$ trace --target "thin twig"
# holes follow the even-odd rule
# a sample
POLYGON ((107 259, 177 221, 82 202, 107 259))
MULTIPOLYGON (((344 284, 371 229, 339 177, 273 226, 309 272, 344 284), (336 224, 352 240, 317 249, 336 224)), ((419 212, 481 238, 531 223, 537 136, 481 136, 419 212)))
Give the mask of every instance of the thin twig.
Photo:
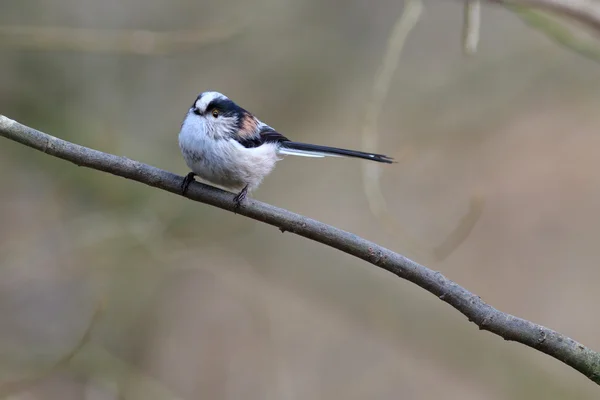
POLYGON ((464 6, 463 38, 463 52, 467 55, 472 55, 476 53, 480 36, 481 14, 481 5, 480 0, 466 0, 464 6))
MULTIPOLYGON (((516 341, 549 355, 576 369, 593 381, 600 385, 600 354, 564 335, 535 323, 504 313, 483 302, 480 298, 442 275, 401 255, 358 236, 312 219, 248 198, 236 212, 242 215, 326 245, 359 258, 423 288, 458 310, 481 329, 491 332, 507 340, 516 341)), ((183 177, 140 162, 95 150, 65 141, 28 127, 0 115, 0 135, 6 138, 78 165, 110 173, 179 195, 183 177)), ((233 194, 209 186, 194 182, 189 188, 186 198, 234 212, 233 194)))

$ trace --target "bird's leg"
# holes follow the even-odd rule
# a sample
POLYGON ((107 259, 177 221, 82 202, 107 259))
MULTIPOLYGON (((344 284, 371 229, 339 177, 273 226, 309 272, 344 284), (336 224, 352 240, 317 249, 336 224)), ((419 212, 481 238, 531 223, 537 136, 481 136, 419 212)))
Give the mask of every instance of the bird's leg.
POLYGON ((247 185, 234 197, 233 202, 234 200, 234 211, 238 209, 239 209, 240 206, 242 201, 246 198, 248 190, 248 185, 247 185))
POLYGON ((188 188, 192 181, 194 181, 194 177, 197 175, 193 172, 189 172, 191 173, 188 173, 182 182, 181 187, 181 194, 185 196, 186 192, 187 192, 188 188))

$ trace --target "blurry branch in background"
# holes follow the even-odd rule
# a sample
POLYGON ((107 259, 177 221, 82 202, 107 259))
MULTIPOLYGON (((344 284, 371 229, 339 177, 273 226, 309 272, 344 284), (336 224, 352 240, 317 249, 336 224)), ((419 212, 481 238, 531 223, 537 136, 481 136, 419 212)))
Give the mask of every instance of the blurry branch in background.
MULTIPOLYGON (((502 4, 531 26, 539 30, 558 43, 588 58, 600 61, 600 47, 598 40, 573 27, 567 27, 565 22, 549 16, 543 11, 536 10, 536 8, 553 12, 570 18, 593 29, 600 35, 600 2, 592 0, 487 0, 489 2, 502 4)), ((363 184, 371 212, 377 217, 384 227, 405 242, 409 250, 419 256, 436 261, 442 260, 449 256, 469 235, 482 212, 485 202, 483 195, 472 195, 469 210, 451 234, 437 247, 429 248, 411 236, 392 218, 380 185, 381 172, 378 165, 363 164, 363 184)), ((367 149, 377 149, 377 124, 395 72, 398 66, 399 58, 409 33, 419 21, 423 6, 421 0, 406 0, 403 12, 397 21, 388 40, 387 50, 375 79, 371 101, 367 111, 363 128, 363 146, 367 149)), ((481 7, 480 0, 464 0, 463 38, 463 52, 469 56, 475 53, 479 42, 481 21, 481 7)))
POLYGON ((590 34, 589 30, 584 29, 580 26, 575 25, 548 13, 534 10, 528 7, 524 7, 519 5, 507 5, 507 8, 513 12, 527 24, 532 27, 542 32, 552 40, 568 49, 594 61, 600 61, 600 43, 597 37, 598 33, 590 34))
MULTIPOLYGON (((570 50, 595 61, 600 61, 600 44, 597 39, 600 34, 600 1, 596 0, 487 0, 488 2, 501 4, 514 13, 528 25, 546 35, 552 40, 570 50)), ((479 0, 465 0, 465 15, 463 29, 463 46, 466 54, 472 54, 476 49, 479 34, 480 16, 479 0)))
POLYGON ((600 33, 600 3, 596 0, 488 0, 488 2, 502 4, 508 6, 516 5, 529 8, 549 11, 562 16, 568 17, 580 22, 599 33, 600 33))
MULTIPOLYGON (((380 181, 381 171, 380 166, 373 163, 362 163, 364 191, 371 211, 387 230, 394 234, 405 244, 409 251, 422 258, 435 261, 443 260, 453 252, 469 235, 482 212, 485 199, 481 196, 473 196, 470 203, 470 208, 467 214, 462 218, 460 223, 441 245, 434 248, 429 248, 410 235, 399 224, 394 221, 382 191, 380 181)), ((378 135, 377 123, 390 88, 394 74, 398 66, 400 55, 409 34, 419 20, 423 7, 421 0, 407 0, 403 11, 392 30, 381 66, 376 75, 371 100, 367 109, 362 133, 363 147, 367 150, 377 149, 378 135)))
POLYGON ((95 310, 91 320, 82 337, 74 348, 57 362, 35 376, 15 381, 11 381, 0 384, 0 398, 5 398, 10 396, 11 394, 21 392, 34 385, 41 380, 47 377, 58 370, 67 366, 70 362, 90 340, 93 329, 104 309, 104 305, 103 302, 99 302, 95 310))
POLYGON ((79 376, 83 379, 90 380, 98 386, 114 392, 112 397, 106 396, 100 398, 122 399, 167 400, 184 400, 175 392, 155 378, 113 354, 104 348, 93 343, 83 348, 69 363, 71 373, 79 376))
POLYGON ((144 55, 159 55, 179 51, 186 51, 204 45, 225 41, 241 33, 244 26, 229 24, 222 24, 219 28, 159 32, 144 30, 118 30, 58 27, 0 26, 0 47, 48 51, 70 51, 93 52, 128 53, 144 55))
POLYGON ((463 42, 463 52, 467 55, 472 55, 476 53, 480 35, 481 13, 481 5, 480 0, 466 0, 464 6, 463 42))
MULTIPOLYGON (((104 302, 99 302, 93 317, 85 333, 74 348, 51 366, 30 377, 0 383, 0 399, 7 398, 18 393, 24 392, 55 372, 67 370, 83 379, 90 380, 105 391, 112 391, 120 395, 113 398, 135 398, 165 400, 179 400, 177 396, 158 380, 112 354, 100 345, 89 340, 93 330, 97 327, 99 319, 104 309, 104 302)), ((95 245, 106 240, 114 239, 122 241, 126 238, 134 238, 134 245, 141 245, 153 257, 166 264, 172 262, 165 255, 175 248, 184 246, 171 237, 164 235, 165 227, 152 212, 138 215, 133 219, 125 219, 102 212, 98 212, 64 222, 63 227, 55 227, 49 231, 38 231, 30 235, 15 236, 0 246, 0 259, 7 260, 11 257, 21 258, 29 256, 47 240, 49 236, 60 234, 60 230, 64 229, 73 240, 70 244, 78 248, 95 245)), ((28 261, 15 262, 9 260, 8 265, 17 268, 28 261)))
POLYGON ((5 268, 17 268, 28 262, 27 258, 35 254, 35 249, 43 248, 42 244, 51 238, 66 232, 72 239, 69 243, 71 247, 84 248, 94 246, 104 241, 125 236, 132 238, 137 242, 147 248, 154 258, 161 254, 156 254, 156 249, 147 243, 147 238, 151 235, 163 240, 164 226, 155 215, 144 214, 135 219, 129 219, 127 223, 117 216, 109 215, 99 212, 63 222, 52 229, 21 233, 17 233, 0 245, 0 259, 9 260, 5 268), (93 230, 85 229, 90 226, 94 226, 93 230))
MULTIPOLYGON (((361 259, 419 286, 455 308, 481 329, 491 332, 507 340, 516 341, 553 357, 574 368, 596 383, 600 385, 600 354, 557 332, 537 324, 502 312, 485 303, 477 296, 442 275, 403 256, 350 233, 303 216, 248 198, 237 211, 241 215, 278 227, 282 232, 288 231, 331 247, 361 259)), ((179 195, 183 177, 127 158, 105 153, 65 141, 28 127, 0 115, 0 136, 78 165, 113 174, 179 195)), ((186 194, 187 198, 230 211, 234 210, 233 194, 194 181, 186 194)))

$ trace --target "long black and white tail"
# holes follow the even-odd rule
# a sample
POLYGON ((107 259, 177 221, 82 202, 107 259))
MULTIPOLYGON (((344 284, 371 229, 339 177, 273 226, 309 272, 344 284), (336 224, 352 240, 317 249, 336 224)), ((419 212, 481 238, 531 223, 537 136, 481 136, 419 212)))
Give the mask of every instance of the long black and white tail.
POLYGON ((281 154, 311 157, 324 157, 328 156, 341 157, 349 157, 358 158, 385 163, 394 163, 393 158, 380 154, 376 154, 344 149, 330 147, 303 143, 288 141, 280 143, 279 153, 281 154))

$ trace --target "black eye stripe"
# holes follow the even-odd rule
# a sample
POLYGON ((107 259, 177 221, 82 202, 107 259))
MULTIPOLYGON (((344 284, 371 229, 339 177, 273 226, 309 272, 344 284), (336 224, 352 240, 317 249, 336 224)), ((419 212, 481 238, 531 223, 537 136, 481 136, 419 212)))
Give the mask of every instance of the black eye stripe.
POLYGON ((211 113, 215 109, 218 111, 220 116, 232 116, 237 115, 244 111, 244 110, 232 101, 228 99, 219 98, 211 101, 206 108, 206 113, 211 113))

